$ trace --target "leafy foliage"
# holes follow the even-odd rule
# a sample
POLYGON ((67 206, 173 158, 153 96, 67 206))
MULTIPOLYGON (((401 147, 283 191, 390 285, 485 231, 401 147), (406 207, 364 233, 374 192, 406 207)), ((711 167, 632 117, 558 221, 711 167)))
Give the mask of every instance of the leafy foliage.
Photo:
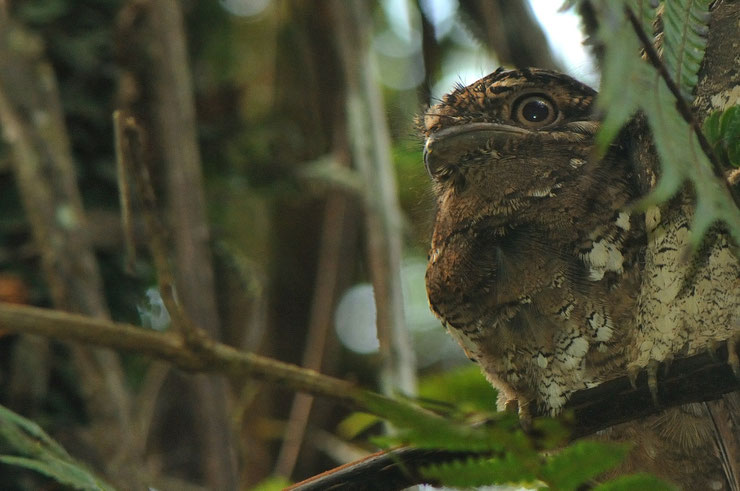
POLYGON ((524 433, 515 414, 509 412, 492 414, 485 424, 473 425, 452 415, 442 418, 432 413, 421 413, 412 405, 407 410, 398 404, 388 404, 378 399, 372 410, 383 415, 397 428, 396 436, 376 438, 375 442, 384 446, 407 444, 413 447, 451 451, 463 454, 459 459, 419 469, 427 479, 447 485, 460 486, 478 486, 492 484, 544 485, 552 489, 575 489, 619 464, 627 453, 627 447, 620 444, 589 441, 582 441, 563 448, 569 433, 557 420, 539 419, 534 422, 533 433, 524 433))
MULTIPOLYGON (((454 424, 443 433, 455 434, 459 431, 468 432, 467 424, 472 420, 477 421, 491 417, 500 418, 495 409, 496 391, 485 379, 477 366, 472 365, 425 377, 420 380, 419 397, 413 401, 436 413, 441 413, 449 417, 460 417, 465 423, 465 430, 454 424)), ((342 437, 350 439, 354 438, 379 422, 381 418, 376 415, 363 412, 354 412, 338 425, 337 430, 342 437)), ((392 416, 398 410, 382 407, 383 414, 387 414, 390 421, 404 427, 407 419, 414 420, 419 418, 418 414, 392 416)), ((435 415, 428 423, 435 426, 442 424, 445 428, 445 422, 441 422, 435 415)), ((560 435, 559 443, 563 441, 564 435, 560 435)), ((482 447, 487 448, 488 444, 482 443, 482 447)), ((554 429, 548 433, 556 434, 554 429)), ((421 421, 426 421, 422 415, 421 421)))
POLYGON ((735 167, 740 167, 740 106, 733 106, 723 111, 714 111, 704 122, 703 130, 718 156, 723 163, 735 167))
MULTIPOLYGON (((537 451, 514 451, 508 446, 504 450, 488 455, 470 457, 437 465, 431 465, 421 469, 422 475, 431 480, 453 486, 478 486, 494 484, 514 484, 540 487, 544 485, 551 489, 566 490, 574 490, 619 464, 627 453, 628 448, 624 445, 591 441, 581 441, 546 456, 537 451)), ((662 482, 651 477, 651 482, 662 482)), ((458 442, 456 450, 461 450, 458 442)))
MULTIPOLYGON (((620 462, 626 453, 626 447, 617 445, 590 441, 581 441, 547 458, 541 458, 534 460, 524 460, 515 455, 509 454, 494 458, 473 458, 427 467, 421 471, 428 478, 454 486, 478 486, 490 484, 520 484, 540 487, 543 483, 552 489, 565 490, 574 490, 620 462)), ((650 482, 662 482, 651 477, 650 482)))
POLYGON ((53 479, 60 483, 77 489, 88 490, 112 490, 113 488, 94 475, 81 464, 76 461, 56 442, 52 439, 35 423, 11 411, 0 405, 0 437, 17 455, 0 455, 0 462, 33 470, 53 479))
MULTIPOLYGON (((637 111, 643 111, 652 132, 656 149, 661 162, 661 178, 655 189, 642 202, 643 206, 654 205, 665 201, 675 194, 688 179, 696 190, 697 202, 692 229, 692 242, 696 247, 710 226, 719 220, 725 222, 735 239, 740 241, 740 210, 735 205, 724 183, 714 175, 708 158, 701 150, 697 136, 690 124, 683 119, 675 105, 676 100, 657 70, 639 57, 640 47, 637 36, 625 16, 620 2, 602 2, 603 20, 599 35, 605 46, 605 56, 601 90, 598 102, 600 107, 606 114, 597 141, 602 152, 637 111)), ((696 73, 687 73, 686 69, 688 65, 684 62, 682 78, 694 81, 696 73)))

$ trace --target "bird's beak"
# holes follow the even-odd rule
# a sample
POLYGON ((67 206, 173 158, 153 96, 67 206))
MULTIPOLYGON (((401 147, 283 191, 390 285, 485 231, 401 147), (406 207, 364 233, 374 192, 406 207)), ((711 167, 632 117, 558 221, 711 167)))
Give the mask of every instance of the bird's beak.
POLYGON ((424 159, 425 167, 430 176, 434 176, 440 168, 462 162, 467 154, 471 154, 474 150, 489 150, 494 151, 514 136, 521 137, 530 134, 528 130, 514 126, 492 123, 478 122, 454 126, 434 133, 427 138, 424 149, 424 159))

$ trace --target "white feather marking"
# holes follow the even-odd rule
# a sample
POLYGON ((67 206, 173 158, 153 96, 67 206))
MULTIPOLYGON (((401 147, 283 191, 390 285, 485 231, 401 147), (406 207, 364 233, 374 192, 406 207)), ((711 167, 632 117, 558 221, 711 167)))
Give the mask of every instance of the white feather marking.
POLYGON ((584 262, 590 266, 590 271, 589 280, 596 281, 601 280, 607 271, 611 271, 619 273, 623 272, 623 256, 617 245, 612 242, 605 239, 601 239, 593 244, 592 249, 588 252, 582 255, 584 262))
POLYGON ((588 350, 589 345, 586 339, 581 337, 572 340, 565 352, 566 356, 563 362, 563 366, 566 368, 576 368, 584 358, 588 350))
POLYGON ((586 160, 577 158, 571 158, 569 162, 570 166, 574 169, 578 169, 586 163, 586 160))
POLYGON ((616 226, 626 231, 629 231, 631 226, 630 223, 630 214, 627 212, 620 212, 616 221, 616 226))

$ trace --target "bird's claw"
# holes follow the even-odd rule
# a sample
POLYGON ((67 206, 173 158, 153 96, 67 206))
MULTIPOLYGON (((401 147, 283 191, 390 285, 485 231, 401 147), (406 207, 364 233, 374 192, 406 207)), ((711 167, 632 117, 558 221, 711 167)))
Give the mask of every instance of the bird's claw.
MULTIPOLYGON (((658 374, 662 363, 655 359, 650 359, 647 364, 648 365, 642 366, 637 364, 633 364, 627 367, 627 376, 631 385, 634 390, 638 390, 638 377, 643 368, 645 370, 647 378, 647 384, 654 404, 658 407, 660 406, 658 395, 658 374)), ((663 369, 664 377, 668 373, 672 361, 672 357, 669 357, 664 360, 665 365, 663 369)))
POLYGON ((728 362, 736 378, 740 381, 740 356, 737 354, 740 349, 740 332, 736 332, 727 340, 728 358, 728 362))
POLYGON ((640 371, 640 367, 636 365, 633 365, 627 368, 627 375, 631 386, 635 391, 637 388, 637 379, 639 375, 640 371))
POLYGON ((518 414, 520 425, 525 432, 529 432, 532 428, 532 423, 533 419, 529 408, 530 404, 529 402, 522 402, 517 399, 509 399, 504 404, 504 409, 507 411, 517 412, 518 414))
MULTIPOLYGON (((706 348, 707 352, 712 360, 712 361, 717 362, 719 361, 718 352, 721 342, 713 340, 707 344, 706 348)), ((729 348, 729 343, 728 346, 729 348)))
POLYGON ((504 410, 508 412, 518 412, 518 408, 519 404, 517 399, 509 399, 505 401, 504 406, 504 410))
POLYGON ((663 366, 663 374, 666 378, 667 377, 669 373, 674 359, 672 354, 668 354, 662 362, 663 366))
POLYGON ((657 360, 651 359, 646 366, 648 387, 650 391, 653 401, 656 406, 659 406, 658 393, 658 388, 657 377, 658 371, 660 364, 657 360))

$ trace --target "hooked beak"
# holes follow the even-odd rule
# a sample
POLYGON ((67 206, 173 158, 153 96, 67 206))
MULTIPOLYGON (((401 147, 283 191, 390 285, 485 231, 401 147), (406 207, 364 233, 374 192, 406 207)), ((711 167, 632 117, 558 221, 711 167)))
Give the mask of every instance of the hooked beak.
POLYGON ((455 126, 438 131, 429 136, 426 141, 423 154, 425 167, 430 176, 434 176, 440 169, 447 165, 453 165, 462 161, 466 154, 470 154, 475 149, 497 149, 513 136, 524 136, 530 134, 528 130, 518 127, 493 123, 478 122, 455 126))

